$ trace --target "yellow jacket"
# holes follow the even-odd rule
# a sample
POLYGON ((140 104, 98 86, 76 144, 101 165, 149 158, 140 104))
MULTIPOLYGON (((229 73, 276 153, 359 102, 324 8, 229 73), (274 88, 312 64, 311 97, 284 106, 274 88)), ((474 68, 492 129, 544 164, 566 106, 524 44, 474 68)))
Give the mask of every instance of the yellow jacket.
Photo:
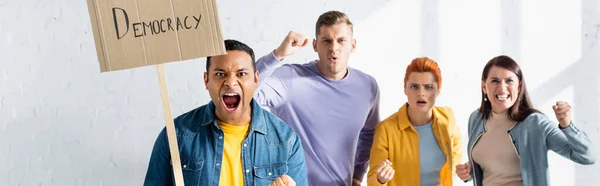
MULTIPOLYGON (((418 134, 409 121, 407 110, 407 103, 394 114, 382 121, 375 130, 375 135, 370 157, 370 167, 367 181, 369 186, 381 185, 400 186, 420 186, 420 162, 418 134), (390 181, 385 184, 380 184, 377 178, 376 168, 379 163, 386 159, 390 160, 395 171, 394 177, 390 181)), ((446 162, 440 171, 440 186, 451 186, 455 168, 462 160, 462 141, 459 128, 456 124, 454 114, 450 108, 433 106, 433 122, 432 126, 433 132, 442 151, 446 158, 446 162)))

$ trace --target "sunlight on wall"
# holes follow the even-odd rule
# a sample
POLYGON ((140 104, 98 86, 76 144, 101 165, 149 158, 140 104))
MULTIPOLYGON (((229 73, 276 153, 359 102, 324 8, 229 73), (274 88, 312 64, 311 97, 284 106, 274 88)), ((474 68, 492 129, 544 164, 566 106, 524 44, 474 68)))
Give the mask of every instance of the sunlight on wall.
POLYGON ((406 100, 403 91, 403 84, 404 72, 407 64, 415 57, 419 55, 420 50, 420 46, 419 42, 421 35, 419 31, 420 26, 418 18, 420 14, 420 3, 414 1, 393 1, 374 13, 369 17, 355 26, 355 37, 357 40, 357 49, 351 58, 350 65, 355 68, 359 69, 375 77, 379 84, 382 99, 380 107, 380 111, 382 119, 397 111, 406 100))
POLYGON ((527 74, 527 78, 528 88, 532 91, 539 88, 538 86, 570 66, 576 63, 582 57, 581 54, 581 6, 580 1, 558 0, 546 1, 542 4, 536 2, 524 1, 522 11, 522 36, 521 47, 522 59, 518 62, 527 74))

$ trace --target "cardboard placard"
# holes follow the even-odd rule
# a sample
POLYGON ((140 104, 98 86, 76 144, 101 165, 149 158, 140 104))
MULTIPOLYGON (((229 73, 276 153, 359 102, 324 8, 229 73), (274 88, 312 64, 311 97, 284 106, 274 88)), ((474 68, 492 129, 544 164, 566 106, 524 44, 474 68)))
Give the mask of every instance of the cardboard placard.
POLYGON ((120 70, 163 63, 224 54, 226 53, 217 11, 215 0, 87 0, 101 72, 120 70))
POLYGON ((177 141, 168 93, 164 63, 203 57, 226 54, 216 6, 216 0, 87 0, 98 58, 102 72, 121 70, 150 65, 156 65, 158 80, 165 118, 167 135, 174 177, 175 186, 183 186, 184 182, 177 141))

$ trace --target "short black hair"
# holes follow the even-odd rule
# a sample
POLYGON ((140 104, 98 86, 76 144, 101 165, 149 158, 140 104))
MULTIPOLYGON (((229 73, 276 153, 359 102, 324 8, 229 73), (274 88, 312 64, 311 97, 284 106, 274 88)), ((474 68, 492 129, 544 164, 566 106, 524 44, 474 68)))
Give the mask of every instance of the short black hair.
MULTIPOLYGON (((252 61, 252 65, 253 71, 256 71, 255 56, 252 48, 251 48, 247 45, 239 41, 231 39, 229 39, 224 41, 226 51, 234 51, 236 50, 245 52, 251 56, 252 61)), ((206 72, 208 72, 210 67, 210 61, 211 57, 210 56, 206 58, 206 72)))

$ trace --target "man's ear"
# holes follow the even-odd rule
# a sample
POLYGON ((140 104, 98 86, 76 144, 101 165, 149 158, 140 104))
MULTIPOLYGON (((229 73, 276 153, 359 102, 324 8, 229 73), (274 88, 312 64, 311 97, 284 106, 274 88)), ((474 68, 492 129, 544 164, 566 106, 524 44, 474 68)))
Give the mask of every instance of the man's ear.
POLYGON ((356 39, 352 39, 352 47, 351 52, 354 52, 356 48, 356 39))
POLYGON ((207 85, 208 83, 208 75, 206 71, 204 74, 204 79, 205 89, 209 90, 208 89, 207 85))
POLYGON ((257 71, 255 71, 254 80, 257 85, 259 82, 260 77, 259 76, 259 72, 257 71))

